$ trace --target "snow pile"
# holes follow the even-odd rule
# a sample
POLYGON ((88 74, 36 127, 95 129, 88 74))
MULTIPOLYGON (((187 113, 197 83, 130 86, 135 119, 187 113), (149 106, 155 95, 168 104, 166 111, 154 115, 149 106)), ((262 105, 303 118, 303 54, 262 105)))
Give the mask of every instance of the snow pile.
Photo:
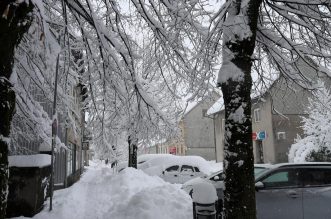
POLYGON ((193 201, 197 203, 205 204, 209 204, 213 203, 218 199, 215 187, 212 184, 205 180, 198 177, 194 184, 192 184, 193 191, 192 196, 193 201))
POLYGON ((43 211, 34 217, 36 219, 70 219, 74 218, 85 219, 130 219, 134 218, 141 219, 192 219, 192 201, 188 194, 181 190, 178 186, 167 183, 158 177, 146 175, 143 171, 131 168, 127 168, 118 174, 114 174, 112 169, 103 165, 92 163, 92 164, 77 183, 71 187, 66 189, 55 191, 53 202, 53 211, 49 212, 46 205, 43 211))
MULTIPOLYGON (((192 200, 188 195, 177 186, 165 182, 161 179, 157 177, 152 177, 145 174, 141 171, 130 168, 123 171, 122 181, 120 177, 118 183, 123 183, 130 186, 127 191, 129 198, 118 205, 118 209, 114 212, 109 212, 111 216, 109 218, 134 218, 149 219, 160 218, 164 219, 181 218, 192 218, 192 200)), ((122 191, 123 185, 118 185, 117 191, 122 191)), ((116 191, 115 187, 113 191, 116 191)))
POLYGON ((44 167, 50 165, 51 165, 51 155, 43 154, 37 154, 35 155, 24 155, 8 156, 9 167, 44 167))

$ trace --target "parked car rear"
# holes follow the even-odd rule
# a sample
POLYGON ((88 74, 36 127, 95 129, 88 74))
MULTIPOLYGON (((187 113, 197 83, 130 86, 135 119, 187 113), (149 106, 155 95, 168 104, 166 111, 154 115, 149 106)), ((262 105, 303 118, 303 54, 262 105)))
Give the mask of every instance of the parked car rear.
MULTIPOLYGON (((223 194, 224 184, 223 179, 224 181, 224 175, 223 170, 214 173, 208 176, 203 177, 200 179, 196 178, 188 181, 183 184, 182 189, 187 192, 187 193, 192 194, 193 185, 200 182, 202 180, 206 181, 210 183, 215 187, 217 194, 217 195, 220 200, 223 199, 223 194)), ((254 173, 255 177, 257 177, 264 173, 264 172, 269 170, 273 166, 270 164, 254 164, 254 173)))
POLYGON ((280 218, 285 219, 311 219, 326 219, 331 218, 331 163, 303 163, 301 164, 280 164, 271 170, 260 175, 256 180, 256 193, 257 215, 259 219, 276 219, 280 218))
MULTIPOLYGON (((256 196, 257 218, 260 219, 331 219, 331 163, 324 162, 322 163, 287 163, 272 165, 255 165, 255 178, 256 196)), ((219 172, 203 179, 194 179, 183 184, 182 188, 189 193, 191 193, 192 184, 197 180, 206 180, 210 182, 215 186, 219 200, 218 203, 223 203, 223 192, 224 188, 223 181, 223 173, 219 172)))

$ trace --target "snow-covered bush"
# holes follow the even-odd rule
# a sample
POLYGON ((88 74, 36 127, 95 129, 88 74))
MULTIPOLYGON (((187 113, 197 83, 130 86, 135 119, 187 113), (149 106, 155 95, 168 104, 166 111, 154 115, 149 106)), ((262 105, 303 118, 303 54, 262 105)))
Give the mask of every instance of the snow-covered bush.
POLYGON ((309 104, 306 112, 308 115, 308 117, 302 117, 303 123, 302 127, 304 132, 305 137, 301 138, 299 135, 294 144, 291 147, 289 153, 289 161, 292 162, 315 161, 331 161, 331 101, 330 90, 325 87, 324 84, 320 82, 320 88, 313 92, 313 97, 309 99, 309 104))

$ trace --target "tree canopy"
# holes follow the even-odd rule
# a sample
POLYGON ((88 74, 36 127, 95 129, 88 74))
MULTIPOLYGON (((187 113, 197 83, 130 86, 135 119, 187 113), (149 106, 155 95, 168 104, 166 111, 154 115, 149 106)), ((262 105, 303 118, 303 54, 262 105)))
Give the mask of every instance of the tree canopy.
MULTIPOLYGON (((217 83, 223 91, 226 115, 225 168, 225 218, 255 218, 254 185, 252 143, 251 137, 250 94, 252 87, 261 87, 271 79, 270 74, 276 72, 306 88, 312 88, 310 82, 295 64, 298 58, 319 72, 329 75, 331 39, 330 34, 330 0, 232 0, 216 2, 204 0, 129 0, 125 1, 89 0, 38 1, 32 0, 18 2, 6 1, 7 7, 19 4, 31 4, 35 6, 33 24, 25 38, 27 43, 16 52, 16 57, 22 53, 23 57, 16 60, 16 65, 20 72, 25 72, 37 84, 48 84, 39 88, 46 94, 50 92, 54 75, 54 58, 59 54, 61 74, 59 95, 63 96, 64 106, 68 106, 70 101, 66 84, 70 77, 88 86, 89 96, 86 101, 90 124, 96 146, 111 145, 115 135, 124 131, 138 139, 154 139, 158 136, 165 136, 172 132, 181 115, 182 109, 180 102, 184 96, 190 101, 205 96, 215 88, 215 72, 219 72, 217 83), (31 42, 39 43, 40 49, 33 47, 31 42)), ((26 112, 25 117, 33 118, 33 129, 44 123, 37 119, 44 116, 42 112, 37 116, 26 112)), ((18 103, 29 106, 29 97, 17 94, 18 103)), ((1 20, 6 19, 6 7, 3 7, 1 20)), ((23 77, 17 73, 19 81, 23 77)))

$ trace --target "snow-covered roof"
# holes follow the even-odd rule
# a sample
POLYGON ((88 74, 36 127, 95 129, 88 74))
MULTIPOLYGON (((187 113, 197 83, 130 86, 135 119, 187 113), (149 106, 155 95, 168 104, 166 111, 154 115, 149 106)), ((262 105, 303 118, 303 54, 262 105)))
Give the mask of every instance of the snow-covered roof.
POLYGON ((160 158, 160 157, 164 158, 165 157, 170 157, 175 155, 167 154, 141 154, 143 155, 139 155, 137 158, 137 162, 140 163, 145 162, 152 159, 156 158, 160 158))
MULTIPOLYGON (((221 111, 224 110, 224 106, 225 108, 223 97, 221 97, 208 109, 207 114, 208 116, 212 115, 221 111)), ((251 94, 251 98, 253 99, 257 99, 263 96, 268 90, 263 90, 265 91, 253 91, 251 94)), ((267 89, 270 89, 271 85, 270 87, 267 89)))
POLYGON ((22 155, 8 156, 9 166, 10 167, 44 167, 50 165, 51 165, 51 155, 45 154, 38 154, 34 155, 22 155))
POLYGON ((207 111, 207 115, 212 115, 218 112, 219 112, 224 109, 224 104, 223 97, 220 97, 207 111))
POLYGON ((184 116, 186 115, 196 107, 199 103, 199 101, 195 101, 197 102, 188 102, 186 103, 187 105, 185 109, 184 116))

